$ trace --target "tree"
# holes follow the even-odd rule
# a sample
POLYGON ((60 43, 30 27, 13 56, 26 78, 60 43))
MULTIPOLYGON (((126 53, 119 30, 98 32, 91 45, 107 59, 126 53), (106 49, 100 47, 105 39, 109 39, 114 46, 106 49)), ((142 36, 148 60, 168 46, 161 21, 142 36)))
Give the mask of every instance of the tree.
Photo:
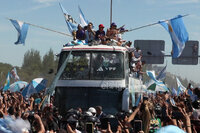
POLYGON ((48 53, 43 56, 42 67, 42 71, 46 73, 48 73, 49 69, 54 69, 55 67, 55 63, 53 50, 51 48, 48 53))
POLYGON ((22 63, 23 77, 24 75, 23 79, 28 79, 28 81, 31 81, 33 79, 39 77, 37 76, 42 76, 41 73, 42 64, 41 61, 41 57, 39 51, 32 49, 28 51, 27 51, 24 56, 23 65, 22 63))
POLYGON ((43 56, 42 67, 42 72, 44 76, 48 81, 48 85, 50 85, 52 80, 53 80, 54 74, 55 70, 56 72, 57 66, 57 61, 55 57, 52 49, 50 49, 48 53, 43 56))

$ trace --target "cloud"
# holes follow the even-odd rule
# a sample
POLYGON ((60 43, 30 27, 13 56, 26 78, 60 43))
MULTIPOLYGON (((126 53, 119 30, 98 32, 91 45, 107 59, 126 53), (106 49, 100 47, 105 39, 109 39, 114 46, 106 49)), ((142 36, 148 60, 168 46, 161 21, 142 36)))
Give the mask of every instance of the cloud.
POLYGON ((43 4, 51 3, 58 2, 58 0, 33 0, 36 2, 43 4))
POLYGON ((170 3, 175 4, 183 4, 196 3, 200 3, 200 0, 178 0, 174 1, 175 0, 171 1, 170 2, 170 3))
POLYGON ((59 0, 34 0, 32 1, 38 4, 30 9, 32 10, 36 10, 41 8, 45 8, 51 6, 55 3, 59 3, 57 2, 62 1, 62 0, 57 1, 59 0))

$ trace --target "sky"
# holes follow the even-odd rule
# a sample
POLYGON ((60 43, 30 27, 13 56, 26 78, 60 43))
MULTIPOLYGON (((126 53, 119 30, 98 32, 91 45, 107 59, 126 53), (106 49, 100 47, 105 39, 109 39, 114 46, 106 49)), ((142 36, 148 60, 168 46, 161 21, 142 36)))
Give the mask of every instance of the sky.
MULTIPOLYGON (((75 20, 79 21, 78 16, 79 15, 78 8, 79 4, 86 18, 94 24, 94 29, 97 29, 98 25, 102 23, 107 28, 109 27, 110 19, 110 0, 0 0, 0 62, 8 63, 14 66, 21 66, 23 61, 24 53, 31 49, 39 50, 41 57, 48 52, 51 47, 55 53, 60 53, 62 46, 71 40, 71 38, 66 36, 31 26, 29 28, 25 45, 15 45, 14 43, 17 39, 17 32, 13 26, 7 18, 10 18, 34 24, 65 33, 69 33, 63 15, 59 6, 59 1, 67 11, 73 16, 75 20)), ((113 22, 120 26, 125 24, 125 28, 128 29, 134 28, 166 19, 172 18, 178 15, 190 14, 189 16, 182 18, 189 34, 189 39, 200 41, 200 0, 113 0, 113 22)), ((148 27, 127 33, 122 37, 126 40, 134 41, 135 40, 165 40, 165 51, 169 53, 171 51, 172 45, 170 37, 163 27, 159 25, 153 25, 155 26, 148 27)), ((167 71, 179 76, 192 80, 200 84, 199 77, 200 69, 199 65, 171 65, 171 58, 165 58, 165 64, 168 63, 167 71)))

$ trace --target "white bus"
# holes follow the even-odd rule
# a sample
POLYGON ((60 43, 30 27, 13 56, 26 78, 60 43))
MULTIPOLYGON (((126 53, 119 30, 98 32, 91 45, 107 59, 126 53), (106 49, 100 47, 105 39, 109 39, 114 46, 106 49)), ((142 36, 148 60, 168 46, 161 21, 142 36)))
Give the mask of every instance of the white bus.
POLYGON ((103 107, 104 112, 111 113, 115 113, 121 110, 128 110, 129 102, 129 91, 131 87, 129 81, 129 67, 128 52, 125 47, 116 46, 98 45, 94 46, 82 45, 74 46, 63 47, 62 51, 61 51, 59 60, 58 69, 62 64, 72 49, 72 52, 70 56, 66 66, 60 78, 57 83, 55 92, 56 104, 61 112, 67 110, 71 108, 75 108, 79 107, 83 109, 87 109, 99 105, 103 107))

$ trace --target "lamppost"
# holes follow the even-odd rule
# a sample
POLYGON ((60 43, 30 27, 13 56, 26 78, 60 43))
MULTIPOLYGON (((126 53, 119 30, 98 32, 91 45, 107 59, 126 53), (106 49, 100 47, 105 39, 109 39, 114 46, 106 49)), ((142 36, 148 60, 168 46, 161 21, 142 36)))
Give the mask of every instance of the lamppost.
POLYGON ((110 2, 110 26, 112 22, 112 0, 110 2))

